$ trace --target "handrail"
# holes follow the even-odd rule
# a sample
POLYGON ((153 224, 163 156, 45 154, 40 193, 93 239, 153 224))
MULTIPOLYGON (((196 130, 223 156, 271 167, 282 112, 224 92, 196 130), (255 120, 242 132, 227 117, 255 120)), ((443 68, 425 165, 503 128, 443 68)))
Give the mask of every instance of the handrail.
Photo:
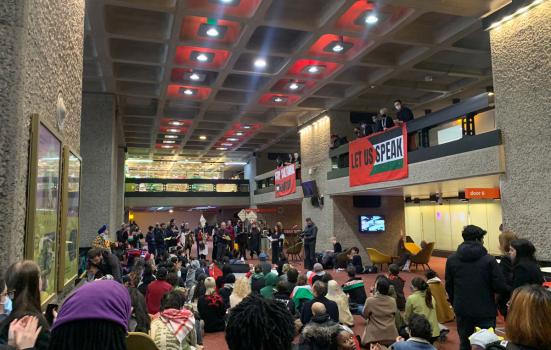
POLYGON ((248 184, 250 180, 236 179, 173 179, 151 178, 126 178, 124 183, 149 183, 180 184, 236 184, 238 185, 243 184, 248 184))
POLYGON ((257 175, 254 179, 255 181, 259 181, 264 180, 268 178, 276 176, 275 175, 275 169, 271 170, 262 174, 257 175))

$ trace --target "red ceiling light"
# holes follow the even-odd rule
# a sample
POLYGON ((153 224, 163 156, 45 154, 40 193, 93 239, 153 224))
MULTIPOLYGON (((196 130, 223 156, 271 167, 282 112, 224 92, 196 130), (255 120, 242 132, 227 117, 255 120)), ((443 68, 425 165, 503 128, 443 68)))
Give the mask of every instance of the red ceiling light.
POLYGON ((297 95, 284 95, 280 94, 266 93, 260 97, 259 102, 260 104, 276 106, 289 106, 297 102, 301 97, 297 95))
POLYGON ((191 10, 197 10, 200 12, 205 12, 215 14, 219 17, 233 16, 234 17, 252 17, 261 3, 261 0, 188 0, 185 6, 191 10))
POLYGON ((316 56, 323 56, 335 58, 337 57, 345 59, 349 59, 357 55, 365 43, 365 42, 358 38, 346 36, 341 36, 333 34, 325 34, 320 37, 312 46, 309 51, 309 54, 316 56))
POLYGON ((181 46, 176 48, 176 56, 175 60, 176 64, 200 67, 220 69, 225 66, 230 56, 230 52, 226 50, 221 50, 206 48, 185 46, 181 46))
POLYGON ((374 1, 358 0, 338 19, 335 26, 337 30, 352 32, 364 32, 371 29, 374 33, 380 34, 385 32, 399 21, 413 12, 413 9, 403 6, 398 6, 388 5, 375 7, 374 1))
POLYGON ((167 95, 170 97, 187 99, 200 100, 204 100, 208 98, 212 90, 208 87, 190 86, 174 84, 169 84, 167 91, 167 95))
POLYGON ((330 62, 308 59, 298 59, 289 70, 287 74, 298 78, 317 79, 322 79, 330 75, 338 69, 342 67, 342 65, 334 62, 330 62))
POLYGON ((210 19, 206 17, 188 16, 183 18, 180 34, 180 39, 184 41, 206 41, 227 44, 232 44, 238 41, 241 30, 241 24, 234 21, 219 19, 210 19))
POLYGON ((364 15, 368 12, 372 12, 375 8, 374 4, 368 1, 364 0, 357 0, 338 20, 335 26, 339 29, 351 31, 364 31, 367 27, 363 24, 358 24, 357 19, 364 15))

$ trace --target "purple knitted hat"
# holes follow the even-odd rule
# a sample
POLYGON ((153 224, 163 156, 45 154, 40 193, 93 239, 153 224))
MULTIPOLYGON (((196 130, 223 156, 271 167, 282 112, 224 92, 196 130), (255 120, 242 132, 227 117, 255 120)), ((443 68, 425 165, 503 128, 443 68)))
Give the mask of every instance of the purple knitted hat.
POLYGON ((84 284, 83 286, 79 288, 65 300, 61 307, 57 317, 53 325, 52 330, 57 328, 64 324, 74 321, 95 319, 112 321, 120 325, 127 331, 128 329, 128 323, 131 313, 131 301, 130 296, 126 288, 121 284, 112 280, 99 280, 84 284))

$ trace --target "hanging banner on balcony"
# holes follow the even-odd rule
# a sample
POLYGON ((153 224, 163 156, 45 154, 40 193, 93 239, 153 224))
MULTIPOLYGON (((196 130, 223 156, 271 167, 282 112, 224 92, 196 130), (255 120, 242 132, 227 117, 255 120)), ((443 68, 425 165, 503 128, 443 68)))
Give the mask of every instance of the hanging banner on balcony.
POLYGON ((405 125, 395 127, 379 133, 353 141, 349 143, 349 180, 350 186, 356 186, 387 181, 408 178, 407 136, 407 130, 405 125))
POLYGON ((278 167, 275 172, 275 193, 276 197, 282 197, 296 192, 296 183, 295 164, 290 164, 282 167, 278 167))

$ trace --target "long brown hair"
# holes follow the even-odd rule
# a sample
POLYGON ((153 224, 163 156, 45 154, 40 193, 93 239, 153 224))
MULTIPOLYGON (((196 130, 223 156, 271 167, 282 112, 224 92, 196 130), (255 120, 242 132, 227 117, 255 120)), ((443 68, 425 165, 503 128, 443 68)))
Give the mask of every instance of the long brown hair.
POLYGON ((508 253, 510 249, 510 242, 519 238, 512 232, 510 231, 503 231, 498 237, 501 252, 504 254, 508 254, 508 253))
POLYGON ((506 330, 506 338, 516 345, 521 345, 527 347, 541 349, 551 349, 551 293, 541 286, 535 285, 529 285, 518 288, 514 291, 510 301, 510 305, 507 317, 506 330))
POLYGON ((411 282, 414 287, 418 290, 425 293, 425 302, 427 306, 428 307, 432 309, 433 307, 432 298, 432 294, 430 288, 428 288, 428 285, 424 279, 420 277, 415 277, 411 282))

